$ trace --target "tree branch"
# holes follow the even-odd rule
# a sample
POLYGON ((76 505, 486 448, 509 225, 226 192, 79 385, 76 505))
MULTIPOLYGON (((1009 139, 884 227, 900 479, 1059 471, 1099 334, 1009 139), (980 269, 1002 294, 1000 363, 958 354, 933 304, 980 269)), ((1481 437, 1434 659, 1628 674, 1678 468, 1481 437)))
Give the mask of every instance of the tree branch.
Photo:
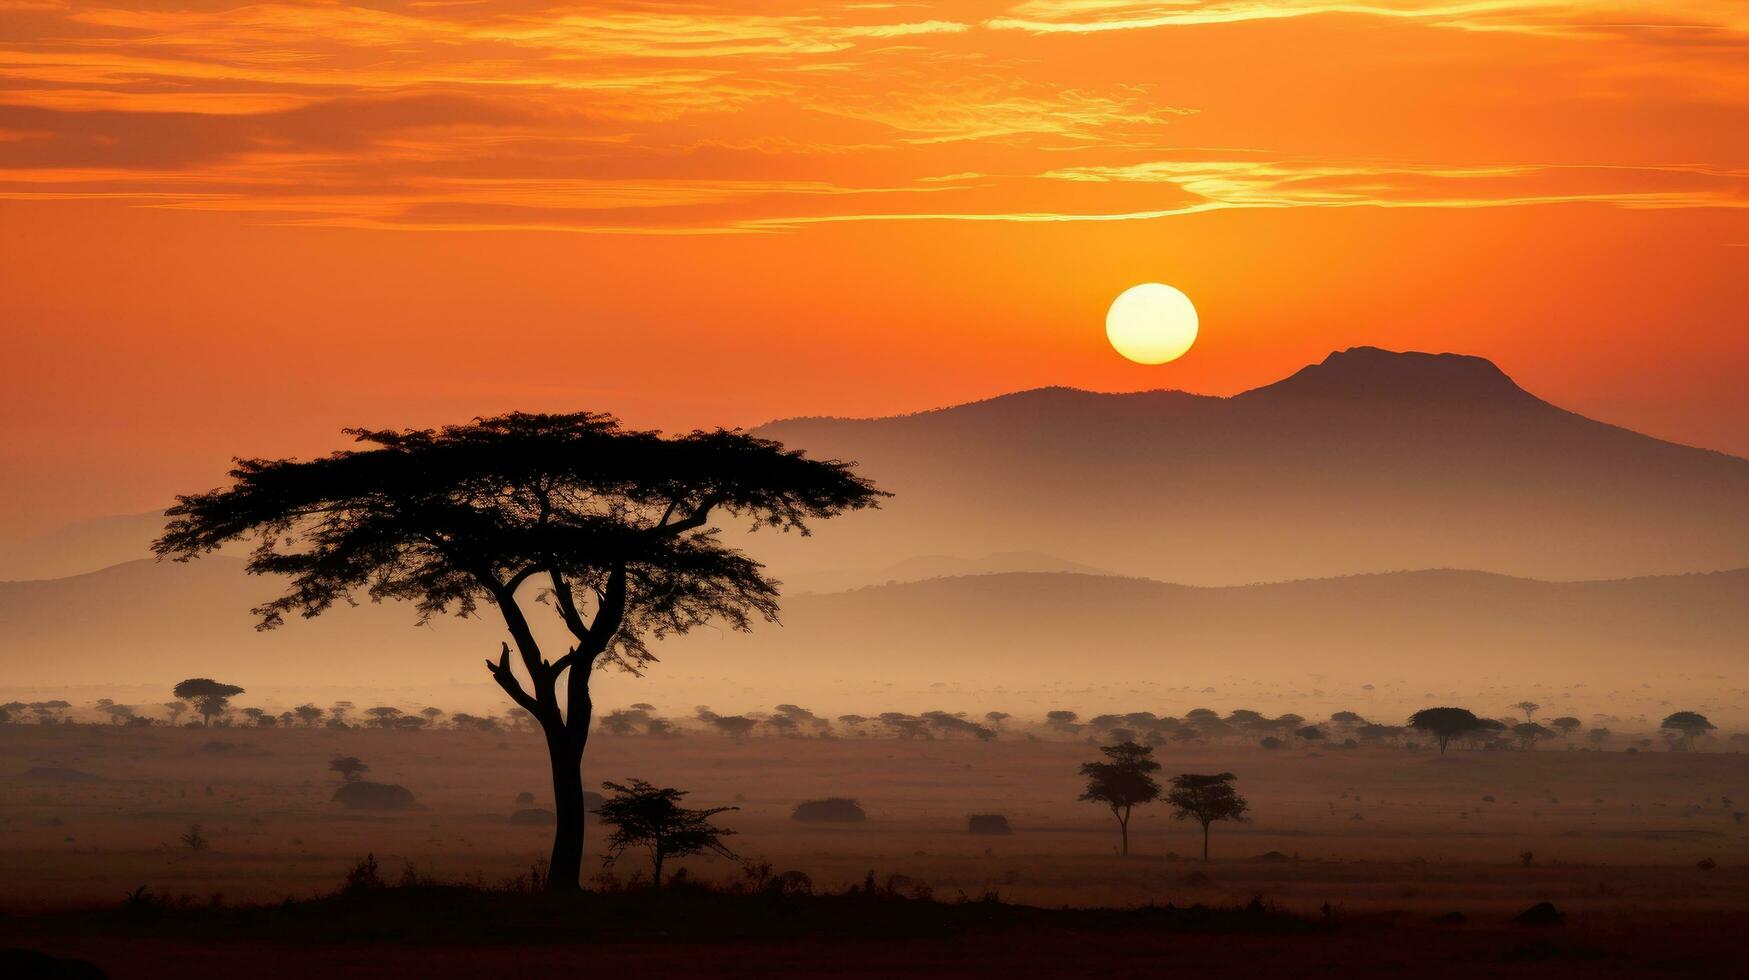
POLYGON ((485 661, 486 667, 493 678, 517 704, 538 718, 540 714, 540 703, 524 690, 512 671, 509 660, 510 654, 509 643, 504 643, 499 661, 495 663, 489 659, 485 661))

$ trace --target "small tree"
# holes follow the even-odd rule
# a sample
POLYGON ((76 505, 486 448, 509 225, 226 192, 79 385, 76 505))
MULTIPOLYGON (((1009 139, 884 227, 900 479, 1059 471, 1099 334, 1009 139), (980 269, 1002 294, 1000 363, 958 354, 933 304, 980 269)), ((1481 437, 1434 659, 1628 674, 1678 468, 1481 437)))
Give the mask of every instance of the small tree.
POLYGON ((1511 707, 1521 711, 1525 714, 1527 722, 1534 720, 1534 715, 1536 711, 1540 710, 1541 705, 1533 701, 1526 700, 1511 705, 1511 707))
POLYGON ((1612 733, 1606 726, 1589 730, 1587 737, 1595 748, 1600 750, 1610 737, 1612 733))
POLYGON ((1525 722, 1513 726, 1512 731, 1514 735, 1520 742, 1521 748, 1528 751, 1534 749, 1537 742, 1554 737, 1555 733, 1542 725, 1532 722, 1525 722))
POLYGON ((435 707, 426 707, 420 711, 420 715, 426 719, 427 724, 433 727, 437 725, 440 718, 445 715, 445 710, 435 707))
POLYGON ((175 727, 178 723, 180 716, 188 710, 188 704, 180 700, 164 703, 163 705, 169 716, 169 723, 171 727, 175 727))
POLYGON ((1419 710, 1408 719, 1409 727, 1428 733, 1436 739, 1440 752, 1444 754, 1450 740, 1485 729, 1484 722, 1468 709, 1450 707, 1436 707, 1419 710))
POLYGON ((1550 726, 1558 731, 1563 738, 1568 738, 1583 725, 1579 718, 1569 716, 1555 718, 1550 722, 1550 726))
POLYGON ((1232 785, 1235 775, 1228 772, 1212 775, 1182 774, 1172 779, 1166 800, 1174 809, 1174 819, 1195 819, 1201 824, 1203 831, 1203 858, 1206 863, 1209 859, 1209 831, 1212 823, 1223 820, 1242 821, 1248 809, 1248 802, 1236 792, 1232 785))
POLYGON ((222 683, 209 678, 191 678, 178 683, 173 689, 173 696, 189 703, 203 719, 203 726, 210 726, 213 719, 224 714, 229 709, 229 699, 244 692, 243 687, 222 683))
POLYGON ((344 781, 349 782, 357 781, 363 773, 369 770, 369 766, 356 757, 339 757, 330 761, 328 768, 341 775, 344 781))
POLYGON ((1084 763, 1079 770, 1088 780, 1087 788, 1079 798, 1083 801, 1102 803, 1109 806, 1120 827, 1120 855, 1128 855, 1128 824, 1134 806, 1151 802, 1159 797, 1161 788, 1151 774, 1162 767, 1152 759, 1153 748, 1126 741, 1119 744, 1100 748, 1109 761, 1084 763))
POLYGON ((1692 748, 1695 739, 1717 728, 1703 715, 1693 711, 1680 711, 1665 717, 1659 726, 1661 730, 1673 732, 1680 736, 1688 748, 1692 748))
POLYGON ((708 851, 731 859, 737 856, 721 840, 735 832, 711 825, 710 817, 739 808, 730 806, 695 810, 682 807, 678 803, 688 793, 674 788, 658 788, 641 779, 629 779, 627 785, 606 781, 601 786, 615 794, 594 811, 614 831, 609 838, 605 864, 610 865, 628 848, 645 847, 653 862, 653 885, 658 889, 662 887, 664 865, 667 860, 708 851))
POLYGON ((293 711, 298 719, 307 727, 313 727, 323 716, 324 710, 312 703, 306 703, 297 706, 293 711))
POLYGON ((366 714, 371 717, 373 726, 386 729, 395 727, 396 721, 402 714, 401 709, 390 706, 376 706, 366 710, 366 714))

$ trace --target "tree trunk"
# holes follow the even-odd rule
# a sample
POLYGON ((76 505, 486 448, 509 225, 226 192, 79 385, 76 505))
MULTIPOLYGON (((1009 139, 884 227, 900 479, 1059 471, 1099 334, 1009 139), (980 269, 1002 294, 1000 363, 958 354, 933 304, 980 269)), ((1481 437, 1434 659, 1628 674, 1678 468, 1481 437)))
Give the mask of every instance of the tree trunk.
POLYGON ((1118 817, 1120 825, 1121 845, 1120 856, 1127 857, 1128 853, 1128 837, 1127 833, 1128 813, 1118 814, 1115 807, 1113 813, 1118 817))
POLYGON ((546 890, 550 892, 573 892, 579 890, 585 827, 585 810, 581 764, 584 746, 581 739, 575 742, 567 731, 562 728, 546 733, 552 772, 555 807, 555 833, 549 864, 546 890))
POLYGON ((1210 824, 1204 821, 1203 826, 1204 834, 1203 859, 1206 865, 1209 861, 1209 844, 1210 824))
POLYGON ((653 887, 657 892, 662 889, 664 854, 659 844, 653 852, 653 887))

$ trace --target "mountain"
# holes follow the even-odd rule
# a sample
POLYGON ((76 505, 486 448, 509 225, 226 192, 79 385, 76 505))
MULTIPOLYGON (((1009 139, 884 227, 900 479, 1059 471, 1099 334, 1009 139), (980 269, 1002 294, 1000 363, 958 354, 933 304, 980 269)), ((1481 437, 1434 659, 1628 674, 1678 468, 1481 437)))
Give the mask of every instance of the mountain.
POLYGON ((114 515, 67 524, 11 541, 0 543, 0 582, 67 577, 150 556, 151 543, 163 529, 165 519, 159 511, 138 514, 114 515))
MULTIPOLYGON (((1476 572, 1419 571, 1229 587, 1193 587, 1135 578, 1051 572, 961 576, 784 598, 783 624, 740 635, 711 626, 659 644, 652 682, 605 678, 606 689, 668 704, 770 703, 843 690, 850 709, 898 684, 921 688, 933 681, 979 691, 1039 686, 1228 685, 1234 677, 1277 682, 1323 673, 1362 681, 1465 679, 1633 684, 1648 680, 1666 693, 1680 674, 1743 674, 1742 652, 1749 644, 1749 569, 1718 573, 1555 584, 1476 572)), ((365 603, 265 632, 255 632, 249 608, 274 594, 274 582, 243 575, 238 559, 220 556, 185 564, 140 561, 62 580, 0 583, 0 672, 9 688, 104 684, 169 684, 185 676, 217 676, 252 689, 346 685, 399 688, 476 682, 482 703, 497 703, 480 662, 497 649, 504 630, 490 608, 477 620, 446 618, 419 627, 411 605, 365 603)), ((536 620, 556 649, 558 635, 545 615, 536 620)))
POLYGON ((853 514, 822 526, 811 540, 762 535, 749 545, 781 574, 797 578, 846 562, 881 565, 921 553, 983 554, 1027 548, 1124 574, 1199 584, 1227 584, 1426 567, 1474 568, 1544 579, 1606 578, 1736 567, 1749 564, 1749 460, 1669 443, 1567 412, 1530 394, 1486 359, 1450 354, 1398 353, 1363 347, 1337 352, 1281 381, 1224 399, 1165 390, 1119 395, 1050 387, 903 417, 872 419, 801 418, 768 423, 756 432, 819 456, 851 460, 895 496, 878 511, 853 514))
POLYGON ((891 584, 937 578, 983 575, 1011 572, 1068 572, 1097 575, 1109 574, 1098 568, 1064 560, 1048 554, 1021 551, 997 553, 974 558, 945 555, 921 555, 875 569, 853 569, 810 574, 784 581, 787 592, 837 592, 877 584, 891 584))

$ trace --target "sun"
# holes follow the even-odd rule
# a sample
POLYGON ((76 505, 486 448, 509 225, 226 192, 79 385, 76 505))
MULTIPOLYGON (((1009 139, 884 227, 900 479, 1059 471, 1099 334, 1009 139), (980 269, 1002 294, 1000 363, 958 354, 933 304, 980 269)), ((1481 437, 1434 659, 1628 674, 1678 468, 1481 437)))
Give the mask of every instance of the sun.
POLYGON ((1188 297, 1178 289, 1161 283, 1145 283, 1128 288, 1113 301, 1106 318, 1107 337, 1117 352, 1132 361, 1144 364, 1161 364, 1175 360, 1187 352, 1198 336, 1198 313, 1188 297))

